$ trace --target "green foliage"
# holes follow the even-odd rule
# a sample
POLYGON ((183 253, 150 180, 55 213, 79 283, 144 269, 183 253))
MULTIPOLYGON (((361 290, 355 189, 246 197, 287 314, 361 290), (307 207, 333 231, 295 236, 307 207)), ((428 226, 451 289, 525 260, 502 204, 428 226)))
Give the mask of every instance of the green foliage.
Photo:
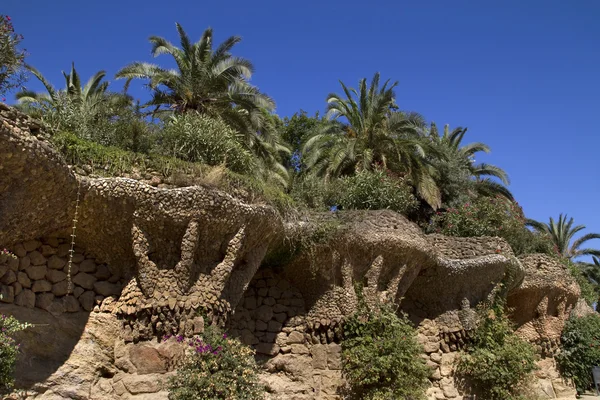
POLYGON ((35 92, 24 89, 16 94, 20 107, 31 115, 42 120, 54 131, 67 130, 76 133, 79 137, 96 141, 103 144, 112 144, 106 140, 113 136, 115 127, 113 123, 118 116, 131 105, 131 99, 125 95, 108 92, 109 82, 102 82, 105 76, 105 71, 99 71, 90 78, 86 84, 82 85, 81 79, 73 63, 68 74, 64 72, 65 88, 58 90, 36 69, 28 64, 27 68, 44 86, 45 92, 35 92))
MULTIPOLYGON (((258 368, 254 358, 254 351, 241 343, 238 339, 229 338, 214 326, 210 326, 205 329, 202 339, 196 338, 189 340, 189 349, 183 364, 169 382, 169 399, 174 400, 194 400, 198 399, 215 400, 251 400, 264 398, 264 389, 258 380, 258 368)), ((185 339, 180 336, 175 339, 181 342, 185 339)))
POLYGON ((11 316, 2 315, 0 319, 0 393, 5 392, 9 392, 12 388, 14 384, 14 369, 20 345, 15 342, 14 334, 23 330, 31 326, 31 324, 19 322, 18 320, 11 316))
POLYGON ((342 343, 342 357, 343 367, 342 371, 352 390, 352 395, 360 399, 387 399, 391 400, 402 399, 409 400, 423 399, 425 390, 429 384, 428 377, 431 372, 421 357, 423 350, 416 338, 416 331, 405 316, 399 317, 394 309, 386 305, 382 305, 376 310, 369 310, 364 306, 344 323, 344 339, 342 343))
POLYGON ((84 168, 91 167, 93 173, 105 176, 121 176, 125 174, 150 171, 156 171, 177 186, 188 186, 197 184, 215 187, 236 194, 250 202, 256 202, 263 201, 273 205, 282 213, 286 212, 293 206, 294 202, 280 187, 258 179, 233 172, 223 168, 212 168, 203 164, 184 161, 177 158, 150 154, 136 153, 113 146, 106 146, 87 140, 82 139, 73 134, 66 132, 54 134, 51 139, 55 147, 65 158, 68 163, 84 168))
POLYGON ((464 145, 462 142, 467 132, 467 128, 458 127, 451 131, 446 124, 442 135, 439 133, 436 125, 432 121, 429 132, 422 138, 431 142, 441 156, 436 157, 431 161, 437 171, 435 178, 442 193, 442 199, 446 206, 453 206, 466 202, 465 197, 477 193, 486 196, 500 195, 509 200, 514 200, 509 190, 504 186, 509 184, 508 176, 505 171, 496 166, 484 163, 476 164, 474 159, 477 153, 481 152, 490 153, 490 148, 486 144, 478 142, 471 143, 464 145), (491 180, 490 177, 497 178, 501 183, 491 180))
POLYGON ((407 214, 416 209, 418 205, 418 201, 412 192, 412 188, 401 180, 381 170, 373 171, 361 171, 352 176, 341 178, 337 186, 338 200, 338 204, 345 209, 366 209, 370 210, 389 209, 396 211, 403 214, 407 214))
POLYGON ((108 175, 118 175, 132 171, 135 165, 141 165, 145 164, 147 160, 146 155, 129 152, 117 147, 106 146, 80 138, 73 134, 68 132, 61 132, 53 136, 51 140, 57 150, 63 154, 69 164, 83 166, 87 165, 92 167, 95 172, 103 172, 108 175))
POLYGON ((164 128, 159 135, 159 145, 158 149, 163 155, 175 157, 192 162, 198 162, 209 165, 217 165, 224 164, 234 172, 249 172, 253 166, 252 153, 243 146, 235 131, 221 120, 216 118, 189 112, 185 114, 174 116, 166 123, 164 128))
POLYGON ((375 73, 369 85, 365 78, 360 80, 358 89, 349 88, 341 82, 344 95, 330 94, 327 99, 327 116, 331 119, 330 123, 320 127, 304 144, 302 149, 303 157, 307 170, 325 178, 353 175, 357 170, 373 170, 379 166, 407 176, 419 196, 436 210, 440 205, 441 199, 439 189, 433 179, 433 171, 429 162, 429 157, 437 153, 431 144, 419 138, 419 131, 424 125, 424 118, 416 113, 406 113, 397 111, 394 89, 399 82, 386 81, 380 86, 380 74, 375 73))
POLYGON ((308 174, 296 177, 292 186, 291 195, 298 203, 314 209, 328 210, 333 206, 348 210, 352 209, 369 210, 390 209, 406 215, 415 210, 418 206, 419 202, 413 194, 413 188, 402 179, 394 176, 390 173, 377 169, 373 171, 362 170, 354 175, 326 181, 312 174, 308 174))
POLYGON ((291 117, 284 118, 282 131, 281 134, 282 139, 292 146, 292 152, 299 152, 303 144, 306 140, 315 130, 318 126, 325 123, 323 119, 319 117, 318 111, 313 117, 308 116, 306 111, 302 110, 296 113, 291 117))
POLYGON ((25 76, 23 70, 25 55, 25 51, 17 49, 23 37, 23 36, 14 32, 14 28, 10 17, 6 15, 0 15, 0 95, 3 95, 12 90, 21 86, 25 80, 25 76))
POLYGON ((511 324, 503 311, 502 303, 492 307, 483 309, 480 324, 474 336, 473 342, 468 351, 460 356, 457 372, 470 383, 475 390, 482 394, 482 398, 493 400, 508 400, 520 398, 519 393, 535 368, 536 355, 533 346, 514 334, 511 324))
POLYGON ((214 49, 213 29, 209 28, 204 31, 199 41, 193 43, 181 25, 176 24, 181 45, 181 49, 164 38, 156 36, 149 37, 152 48, 151 52, 154 57, 161 55, 170 55, 178 68, 166 69, 154 64, 135 62, 123 68, 117 73, 116 77, 126 79, 126 89, 132 79, 145 79, 149 81, 149 86, 152 90, 152 98, 146 105, 155 107, 155 112, 164 106, 166 113, 192 111, 219 117, 242 133, 254 133, 261 128, 264 121, 263 109, 274 110, 274 101, 248 82, 255 68, 249 60, 232 55, 231 51, 242 39, 238 36, 231 36, 214 49))
POLYGON ((599 288, 597 283, 592 283, 588 277, 583 272, 579 263, 574 263, 568 260, 564 260, 571 274, 576 281, 580 287, 581 291, 581 296, 590 306, 599 301, 599 296, 598 292, 599 288))
POLYGON ((573 241, 574 235, 586 228, 584 225, 573 226, 574 220, 572 217, 567 221, 568 216, 561 213, 556 223, 551 216, 548 223, 543 223, 533 220, 528 220, 527 224, 531 226, 536 230, 545 234, 549 235, 560 255, 569 259, 575 259, 579 257, 588 255, 600 257, 600 250, 592 248, 582 248, 582 245, 586 242, 593 239, 600 239, 600 233, 588 233, 573 241))
POLYGON ((571 317, 566 324, 561 337, 561 351, 556 358, 561 372, 564 377, 573 379, 579 393, 593 386, 592 367, 596 366, 600 366, 600 315, 596 314, 591 314, 583 317, 571 317))
POLYGON ((486 236, 496 236, 504 238, 511 246, 516 255, 535 253, 543 253, 556 256, 552 243, 547 236, 532 232, 526 227, 522 210, 517 203, 508 202, 501 196, 495 197, 481 197, 472 202, 467 202, 455 208, 451 208, 443 212, 437 212, 432 218, 425 230, 429 233, 440 233, 451 236, 467 237, 486 236))
POLYGON ((322 211, 327 210, 337 202, 336 184, 337 180, 327 181, 313 174, 302 174, 293 176, 291 185, 290 196, 294 199, 296 203, 305 207, 322 211))

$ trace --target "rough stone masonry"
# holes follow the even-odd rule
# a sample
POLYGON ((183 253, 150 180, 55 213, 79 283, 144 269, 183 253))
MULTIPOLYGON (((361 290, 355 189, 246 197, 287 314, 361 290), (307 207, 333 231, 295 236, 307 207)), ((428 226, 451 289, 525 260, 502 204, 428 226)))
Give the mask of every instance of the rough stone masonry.
POLYGON ((515 259, 509 245, 500 238, 456 238, 423 234, 419 227, 391 211, 348 212, 341 215, 313 214, 287 221, 269 205, 244 201, 229 194, 207 187, 157 188, 131 178, 94 178, 76 174, 53 148, 41 124, 0 103, 0 245, 11 249, 16 257, 0 257, 1 311, 38 325, 22 333, 23 351, 27 356, 19 361, 17 383, 37 399, 167 399, 164 382, 176 369, 184 350, 177 344, 159 340, 164 334, 201 335, 206 323, 219 323, 254 349, 264 366, 262 377, 273 399, 337 399, 344 382, 341 372, 341 329, 344 319, 354 311, 357 301, 354 284, 362 281, 367 302, 396 301, 417 325, 427 364, 432 368, 429 399, 466 399, 455 381, 454 367, 458 352, 467 344, 477 323, 476 306, 496 293, 501 280, 509 287, 508 299, 519 334, 537 344, 546 366, 536 385, 545 398, 556 398, 569 390, 552 371, 552 358, 557 336, 579 298, 579 287, 561 265, 539 255, 515 259), (283 238, 308 236, 322 224, 333 223, 337 228, 324 240, 275 268, 260 267, 266 255, 282 246, 283 238), (70 236, 78 193, 80 198, 75 252, 68 270, 70 236))

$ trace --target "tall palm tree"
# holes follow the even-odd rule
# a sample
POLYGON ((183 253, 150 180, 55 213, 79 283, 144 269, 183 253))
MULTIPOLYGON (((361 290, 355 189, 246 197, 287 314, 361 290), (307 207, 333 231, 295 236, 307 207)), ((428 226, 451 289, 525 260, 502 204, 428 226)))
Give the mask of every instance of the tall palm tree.
POLYGON ((262 109, 273 110, 275 102, 248 82, 255 68, 249 60, 234 56, 229 52, 242 39, 237 36, 231 36, 213 50, 213 32, 211 28, 206 29, 198 42, 192 43, 181 25, 177 23, 176 27, 179 35, 181 49, 162 37, 152 36, 148 39, 152 45, 152 55, 156 57, 162 54, 170 55, 177 65, 177 69, 166 69, 154 64, 142 62, 135 62, 121 69, 115 76, 119 79, 126 79, 126 90, 133 79, 147 79, 154 95, 146 106, 155 106, 155 111, 159 111, 162 107, 180 112, 192 110, 202 113, 218 115, 243 133, 250 128, 259 128, 264 120, 262 109))
POLYGON ((532 227, 539 232, 549 234, 556 247, 558 253, 565 258, 572 260, 581 256, 588 255, 600 257, 600 250, 591 248, 581 248, 584 243, 593 239, 600 239, 600 233, 588 233, 573 241, 574 235, 585 229, 584 225, 573 226, 574 221, 571 217, 567 222, 567 216, 561 213, 557 223, 551 216, 548 223, 542 223, 531 219, 527 220, 527 225, 532 227))
POLYGON ((506 187, 510 182, 508 175, 504 170, 497 166, 485 163, 475 163, 475 155, 480 152, 489 153, 491 150, 489 146, 481 142, 475 142, 461 145, 468 128, 459 127, 450 131, 448 123, 444 127, 443 134, 440 134, 435 123, 432 121, 429 131, 425 137, 432 142, 434 146, 446 155, 446 160, 440 161, 456 168, 464 168, 470 178, 474 179, 475 183, 475 189, 479 194, 489 196, 499 195, 511 201, 515 200, 512 194, 506 187), (490 178, 497 178, 501 183, 498 182, 490 178))
POLYGON ((344 95, 330 94, 327 98, 327 116, 331 122, 323 126, 304 144, 302 152, 308 170, 326 178, 352 174, 357 170, 364 169, 369 170, 380 166, 406 174, 415 186, 419 195, 436 210, 440 205, 440 193, 432 177, 433 172, 426 158, 426 154, 433 150, 430 145, 419 140, 418 131, 424 123, 423 119, 419 114, 398 112, 394 90, 398 82, 390 83, 388 79, 380 88, 380 74, 376 73, 368 85, 366 78, 360 79, 358 89, 350 88, 340 81, 344 95))

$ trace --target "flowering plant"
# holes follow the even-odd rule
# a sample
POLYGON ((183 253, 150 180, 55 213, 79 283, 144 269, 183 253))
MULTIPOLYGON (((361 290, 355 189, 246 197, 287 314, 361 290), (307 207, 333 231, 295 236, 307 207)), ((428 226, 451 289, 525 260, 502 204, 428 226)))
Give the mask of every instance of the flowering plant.
MULTIPOLYGON (((11 17, 6 15, 0 15, 0 94, 3 94, 10 90, 21 86, 25 79, 25 75, 23 72, 24 61, 26 54, 25 50, 19 50, 18 46, 23 38, 22 35, 15 33, 11 17)), ((3 97, 1 101, 7 101, 3 97)))
POLYGON ((556 356, 558 365, 563 376, 573 380, 579 393, 589 389, 593 385, 592 372, 592 367, 600 365, 600 316, 596 313, 582 317, 572 317, 568 321, 563 331, 561 338, 561 352, 556 356))
POLYGON ((9 392, 12 388, 14 384, 14 369, 20 346, 15 340, 13 336, 14 334, 31 326, 31 324, 21 322, 11 316, 2 315, 0 319, 0 392, 9 392))
POLYGON ((525 225, 526 219, 520 206, 515 202, 508 203, 505 199, 499 197, 482 197, 471 202, 467 202, 457 207, 437 212, 432 218, 425 230, 429 233, 440 233, 450 236, 468 237, 487 236, 495 236, 504 238, 510 245, 516 255, 532 253, 543 253, 551 255, 556 255, 552 242, 547 236, 532 232, 525 225))
POLYGON ((8 259, 17 259, 17 256, 5 248, 1 250, 0 251, 0 264, 4 263, 8 259))
MULTIPOLYGON (((239 340, 228 337, 215 327, 210 325, 205 331, 203 337, 195 337, 187 339, 182 336, 175 336, 174 340, 188 345, 188 350, 182 367, 178 369, 176 375, 169 380, 170 399, 176 400, 207 399, 226 399, 247 400, 262 399, 264 395, 264 389, 258 380, 258 368, 254 359, 254 350, 242 344, 239 340)), ((172 341, 171 337, 164 338, 172 341)))

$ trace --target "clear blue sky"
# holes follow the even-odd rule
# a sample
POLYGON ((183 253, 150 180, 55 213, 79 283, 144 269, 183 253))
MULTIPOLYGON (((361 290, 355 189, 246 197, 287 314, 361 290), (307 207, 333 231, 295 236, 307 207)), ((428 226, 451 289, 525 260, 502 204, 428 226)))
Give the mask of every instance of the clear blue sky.
MULTIPOLYGON (((310 112, 324 109, 326 94, 339 90, 338 79, 355 86, 360 77, 371 77, 375 71, 400 82, 397 92, 398 103, 403 109, 418 111, 439 125, 468 126, 468 140, 489 143, 494 153, 480 159, 504 167, 512 178, 511 189, 529 217, 544 220, 565 211, 593 231, 600 232, 598 158, 600 151, 600 125, 597 120, 600 109, 600 0, 409 1, 257 1, 251 2, 124 0, 87 1, 65 0, 2 0, 0 12, 12 16, 16 30, 25 35, 24 44, 31 56, 27 59, 57 86, 62 85, 61 70, 67 70, 73 60, 84 80, 100 69, 106 70, 111 78, 119 68, 134 60, 152 61, 147 36, 158 35, 177 41, 174 23, 178 20, 195 41, 206 27, 213 26, 217 43, 234 34, 244 37, 233 53, 251 59, 257 69, 252 81, 276 100, 279 116, 290 115, 302 108, 310 112)), ((133 95, 144 96, 144 89, 134 84, 133 95)), ((35 80, 28 87, 38 90, 35 80)), ((164 62, 163 55, 154 61, 164 62)))

